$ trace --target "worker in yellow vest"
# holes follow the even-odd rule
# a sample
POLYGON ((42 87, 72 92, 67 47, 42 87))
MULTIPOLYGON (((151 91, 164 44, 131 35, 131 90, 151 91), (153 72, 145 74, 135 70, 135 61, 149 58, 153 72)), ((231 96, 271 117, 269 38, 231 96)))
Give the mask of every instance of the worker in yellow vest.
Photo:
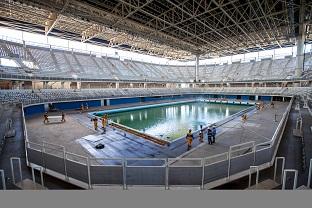
POLYGON ((189 131, 186 136, 187 146, 187 150, 190 150, 192 146, 192 142, 194 137, 193 136, 192 130, 190 128, 189 131))
POLYGON ((108 119, 108 115, 106 114, 102 117, 101 122, 102 120, 102 127, 104 131, 105 134, 106 132, 106 128, 108 119))
POLYGON ((97 130, 98 128, 98 120, 96 116, 94 119, 93 117, 94 129, 97 130))

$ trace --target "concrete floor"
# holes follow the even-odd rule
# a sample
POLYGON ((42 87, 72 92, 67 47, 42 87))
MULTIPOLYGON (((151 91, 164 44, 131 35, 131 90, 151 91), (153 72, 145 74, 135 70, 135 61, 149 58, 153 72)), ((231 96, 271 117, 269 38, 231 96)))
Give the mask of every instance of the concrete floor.
MULTIPOLYGON (((256 111, 249 112, 247 123, 242 123, 240 117, 232 120, 218 128, 218 132, 215 145, 208 145, 206 139, 206 134, 204 143, 200 143, 196 135, 193 144, 193 149, 190 151, 186 151, 186 144, 184 139, 170 146, 161 146, 133 135, 124 132, 116 129, 108 128, 106 134, 102 134, 102 130, 93 130, 93 124, 85 113, 77 113, 66 115, 66 123, 44 125, 42 121, 42 117, 31 118, 26 121, 28 130, 29 140, 35 142, 40 142, 44 141, 65 146, 67 151, 86 156, 101 158, 130 158, 173 158, 177 157, 190 158, 201 158, 223 153, 228 151, 230 146, 250 141, 254 141, 258 144, 267 141, 271 139, 280 120, 288 104, 289 103, 276 102, 274 110, 268 106, 262 111, 255 113, 256 111), (88 135, 93 135, 97 137, 99 141, 91 142, 81 138, 88 135), (105 144, 105 148, 100 150, 94 148, 99 143, 105 144), (277 121, 274 121, 274 114, 277 114, 277 121)), ((197 163, 194 161, 187 161, 188 164, 197 163)))
POLYGON ((218 128, 219 132, 216 138, 216 143, 212 145, 208 145, 206 142, 198 147, 194 150, 186 154, 182 157, 191 158, 200 158, 207 157, 218 154, 223 153, 228 151, 230 146, 240 144, 247 142, 253 141, 257 144, 269 141, 272 137, 282 116, 285 111, 287 107, 288 103, 275 102, 275 108, 267 107, 262 111, 253 111, 248 114, 248 120, 243 124, 240 117, 233 120, 225 124, 218 128), (278 115, 275 122, 275 114, 278 115))
POLYGON ((45 142, 52 143, 57 145, 61 145, 65 147, 66 151, 82 155, 82 156, 86 156, 89 154, 85 150, 80 144, 76 142, 77 139, 87 135, 94 134, 95 132, 81 124, 75 119, 70 115, 65 115, 66 122, 62 123, 55 123, 43 124, 43 117, 35 117, 26 120, 26 124, 27 128, 29 141, 36 143, 40 143, 45 142))

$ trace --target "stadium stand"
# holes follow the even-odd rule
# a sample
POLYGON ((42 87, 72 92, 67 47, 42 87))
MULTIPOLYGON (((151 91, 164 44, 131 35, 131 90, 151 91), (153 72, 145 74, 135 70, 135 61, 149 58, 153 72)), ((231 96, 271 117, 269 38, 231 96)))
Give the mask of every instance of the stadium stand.
POLYGON ((83 100, 104 98, 138 96, 150 96, 173 95, 198 93, 203 94, 215 93, 220 94, 240 94, 263 95, 268 95, 289 96, 303 94, 311 91, 311 87, 217 87, 213 88, 141 88, 119 89, 83 89, 79 90, 59 89, 29 90, 0 90, 0 103, 15 103, 20 102, 26 105, 31 104, 48 102, 72 100, 83 100))
MULTIPOLYGON (((129 60, 121 60, 117 58, 104 57, 100 57, 87 53, 64 50, 27 45, 10 41, 0 40, 0 57, 4 57, 12 59, 18 63, 19 67, 10 67, 0 66, 0 74, 9 76, 11 75, 31 77, 67 78, 72 80, 74 75, 81 79, 127 80, 164 81, 168 82, 173 81, 190 82, 194 79, 193 75, 194 70, 193 66, 162 65, 129 60), (35 67, 31 68, 25 65, 24 61, 29 61, 33 62, 35 67)), ((295 57, 287 57, 283 59, 265 59, 255 62, 236 62, 232 64, 214 65, 199 65, 199 79, 208 82, 262 80, 278 80, 295 78, 295 57)), ((304 75, 312 69, 312 61, 311 54, 306 54, 305 61, 305 65, 306 69, 304 75)))

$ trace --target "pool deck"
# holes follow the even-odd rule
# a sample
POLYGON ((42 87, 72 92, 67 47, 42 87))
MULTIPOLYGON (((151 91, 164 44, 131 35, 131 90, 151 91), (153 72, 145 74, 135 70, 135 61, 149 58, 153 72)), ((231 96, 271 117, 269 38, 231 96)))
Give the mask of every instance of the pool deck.
MULTIPOLYGON (((228 151, 230 146, 251 141, 255 141, 256 144, 269 141, 272 137, 281 118, 287 107, 288 102, 275 102, 275 108, 267 107, 262 111, 256 113, 256 110, 253 110, 248 113, 248 120, 243 124, 240 118, 236 118, 228 122, 217 129, 216 143, 212 145, 207 145, 206 134, 204 143, 200 143, 196 134, 192 149, 187 151, 186 143, 182 140, 169 146, 161 146, 146 140, 124 132, 120 130, 109 127, 104 135, 100 128, 96 132, 93 128, 93 124, 87 116, 87 113, 67 113, 65 123, 51 124, 45 125, 42 121, 42 117, 35 117, 26 120, 29 138, 30 141, 39 143, 43 141, 64 145, 67 151, 85 156, 101 158, 173 158, 177 157, 190 158, 201 158, 223 153, 228 151), (88 141, 82 138, 89 135, 94 135, 98 141, 88 141), (95 146, 99 143, 105 144, 105 148, 101 149, 95 149, 95 146), (277 114, 277 122, 274 121, 274 114, 277 114)), ((192 164, 192 161, 187 162, 192 164)), ((101 126, 99 121, 99 127, 101 126)))
POLYGON ((272 137, 280 121, 280 120, 288 105, 288 102, 275 102, 275 108, 273 109, 269 106, 265 107, 264 111, 257 111, 255 110, 248 113, 248 120, 244 123, 242 122, 240 117, 233 120, 225 124, 218 128, 219 132, 217 132, 216 143, 210 145, 206 142, 203 143, 189 152, 184 153, 181 157, 186 158, 203 158, 208 157, 226 152, 228 152, 230 146, 244 143, 248 142, 253 141, 257 144, 269 141, 272 137), (275 114, 277 115, 276 120, 275 119, 275 114))

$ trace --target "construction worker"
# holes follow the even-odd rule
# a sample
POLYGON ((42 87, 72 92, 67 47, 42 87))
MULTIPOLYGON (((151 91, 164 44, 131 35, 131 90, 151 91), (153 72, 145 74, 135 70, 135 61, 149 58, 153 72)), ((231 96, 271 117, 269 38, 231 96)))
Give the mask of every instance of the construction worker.
POLYGON ((243 114, 241 118, 242 118, 242 122, 245 123, 247 119, 247 114, 243 114))
POLYGON ((204 140, 202 125, 200 125, 199 139, 200 142, 202 143, 204 140))
POLYGON ((217 127, 213 126, 212 131, 212 143, 215 143, 215 138, 217 131, 216 133, 216 128, 217 127))
POLYGON ((65 115, 63 111, 61 116, 62 116, 61 122, 65 122, 65 115))
POLYGON ((102 118, 101 120, 102 122, 102 127, 104 131, 104 133, 106 133, 107 119, 108 117, 106 113, 102 118))
POLYGON ((194 137, 193 136, 192 131, 190 128, 186 136, 187 146, 187 151, 191 149, 192 143, 194 137))
POLYGON ((264 103, 262 101, 260 104, 260 111, 263 111, 264 109, 264 103))
POLYGON ((271 108, 274 108, 274 104, 272 100, 271 104, 271 108))
POLYGON ((44 119, 43 123, 46 124, 44 123, 49 123, 48 117, 48 113, 47 111, 44 115, 44 119))
POLYGON ((88 110, 88 104, 86 102, 85 105, 84 109, 87 110, 88 110))
POLYGON ((94 129, 97 130, 98 128, 98 120, 96 116, 94 119, 93 117, 94 129))
POLYGON ((84 107, 82 103, 80 109, 82 114, 83 111, 84 113, 84 107))
POLYGON ((208 140, 208 144, 210 144, 211 146, 212 142, 212 131, 209 126, 207 133, 208 140))

